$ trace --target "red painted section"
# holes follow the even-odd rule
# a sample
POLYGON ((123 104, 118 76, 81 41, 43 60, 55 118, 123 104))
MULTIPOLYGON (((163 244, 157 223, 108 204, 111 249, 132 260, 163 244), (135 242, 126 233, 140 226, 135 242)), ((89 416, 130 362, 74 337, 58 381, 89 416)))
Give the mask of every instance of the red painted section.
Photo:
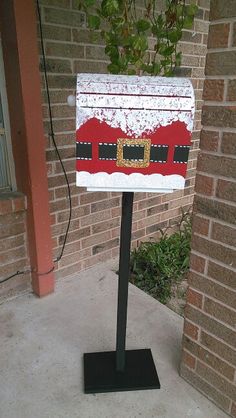
POLYGON ((32 286, 35 293, 41 297, 54 291, 54 276, 53 272, 43 275, 39 274, 50 271, 53 266, 49 208, 49 201, 45 155, 45 142, 43 126, 39 66, 37 42, 37 26, 35 12, 35 0, 0 0, 1 30, 8 97, 13 149, 18 190, 27 195, 27 226, 30 262, 31 266, 35 271, 32 275, 32 286))
POLYGON ((158 173, 164 175, 178 174, 185 177, 187 168, 187 164, 183 164, 173 163, 173 158, 175 145, 191 145, 191 133, 186 129, 186 125, 182 122, 177 121, 164 127, 160 127, 150 135, 144 132, 139 138, 150 138, 152 144, 169 145, 168 155, 168 159, 166 163, 152 163, 146 168, 135 168, 119 167, 116 165, 116 161, 106 161, 98 159, 98 143, 103 142, 116 143, 118 138, 132 138, 135 136, 130 136, 125 133, 119 128, 113 128, 105 122, 101 122, 95 118, 91 118, 77 130, 76 137, 77 141, 83 142, 92 142, 92 160, 77 160, 76 165, 77 171, 85 171, 92 173, 105 172, 109 174, 116 172, 121 172, 127 174, 135 173, 148 174, 158 173))

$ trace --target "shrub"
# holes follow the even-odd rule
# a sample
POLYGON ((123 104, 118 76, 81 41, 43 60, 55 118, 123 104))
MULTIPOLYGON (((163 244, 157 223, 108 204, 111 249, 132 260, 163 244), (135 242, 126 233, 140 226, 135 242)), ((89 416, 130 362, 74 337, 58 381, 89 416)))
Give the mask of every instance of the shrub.
POLYGON ((179 282, 183 276, 187 271, 189 267, 190 246, 191 232, 191 217, 189 213, 182 213, 182 217, 178 225, 178 231, 170 235, 167 234, 169 227, 164 231, 160 229, 161 235, 159 242, 142 242, 138 248, 133 250, 131 254, 131 282, 160 301, 165 304, 171 296, 171 286, 175 283, 179 282))

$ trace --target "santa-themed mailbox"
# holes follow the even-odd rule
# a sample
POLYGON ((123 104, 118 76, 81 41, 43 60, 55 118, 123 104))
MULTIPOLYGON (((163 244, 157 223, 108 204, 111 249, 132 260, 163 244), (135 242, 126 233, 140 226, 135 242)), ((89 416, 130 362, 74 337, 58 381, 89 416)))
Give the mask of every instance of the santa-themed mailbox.
POLYGON ((89 393, 160 388, 160 383, 150 349, 125 350, 131 236, 133 192, 143 191, 164 193, 184 187, 193 121, 194 107, 194 97, 192 85, 187 79, 175 78, 124 76, 85 74, 79 74, 77 81, 77 97, 76 156, 77 186, 85 187, 89 190, 123 191, 120 244, 116 351, 92 353, 84 353, 84 376, 85 392, 89 393))
POLYGON ((87 74, 79 74, 77 80, 77 95, 76 99, 77 113, 76 139, 77 175, 77 185, 91 190, 167 192, 184 187, 194 112, 194 93, 190 80, 181 78, 148 77, 87 74))

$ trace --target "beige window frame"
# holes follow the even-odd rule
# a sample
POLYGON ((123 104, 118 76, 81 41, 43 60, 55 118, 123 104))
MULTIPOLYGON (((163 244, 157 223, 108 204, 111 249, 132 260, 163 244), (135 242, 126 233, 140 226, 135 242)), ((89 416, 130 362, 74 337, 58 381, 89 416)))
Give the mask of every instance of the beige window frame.
POLYGON ((0 40, 0 107, 1 105, 0 112, 1 117, 0 122, 0 193, 10 191, 16 191, 16 180, 15 175, 14 162, 12 150, 11 137, 9 115, 5 76, 4 67, 2 48, 1 37, 0 40))

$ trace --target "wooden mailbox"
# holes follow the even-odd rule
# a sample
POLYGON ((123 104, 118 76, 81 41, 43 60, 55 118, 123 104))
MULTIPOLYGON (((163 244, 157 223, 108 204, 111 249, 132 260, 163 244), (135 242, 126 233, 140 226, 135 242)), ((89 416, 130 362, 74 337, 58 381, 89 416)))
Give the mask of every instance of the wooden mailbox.
POLYGON ((146 77, 85 74, 79 74, 77 80, 77 89, 76 104, 77 108, 76 145, 76 182, 77 186, 85 187, 90 191, 123 191, 122 206, 117 316, 116 351, 92 353, 84 353, 84 375, 85 393, 93 393, 128 390, 153 389, 160 389, 160 383, 150 349, 126 350, 126 328, 132 218, 133 192, 143 191, 164 193, 184 188, 194 112, 194 94, 190 80, 179 78, 146 77))
POLYGON ((77 94, 76 99, 77 115, 76 130, 77 186, 87 187, 87 190, 169 192, 175 189, 184 189, 185 180, 194 112, 194 92, 190 81, 182 78, 177 78, 125 76, 90 74, 79 74, 77 80, 77 94))

